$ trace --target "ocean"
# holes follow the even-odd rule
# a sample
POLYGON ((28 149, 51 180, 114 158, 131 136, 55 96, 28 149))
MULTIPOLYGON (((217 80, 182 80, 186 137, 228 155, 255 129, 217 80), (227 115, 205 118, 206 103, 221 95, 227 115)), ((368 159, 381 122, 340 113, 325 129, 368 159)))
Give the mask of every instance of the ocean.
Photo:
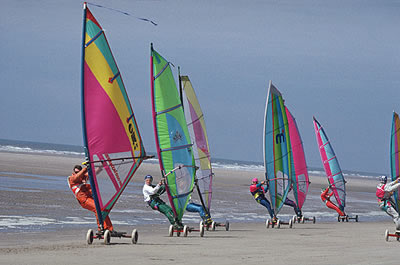
MULTIPOLYGON (((60 144, 46 143, 23 141, 0 139, 0 152, 30 153, 37 154, 57 155, 66 156, 84 157, 84 148, 81 146, 60 144)), ((249 171, 264 172, 264 166, 262 162, 243 161, 218 158, 212 158, 212 168, 219 168, 229 170, 240 170, 249 171)), ((344 170, 343 171, 345 178, 361 178, 378 179, 380 173, 361 172, 344 170)), ((308 171, 310 175, 326 176, 323 168, 315 168, 309 167, 308 171)), ((144 161, 147 163, 158 163, 158 159, 155 158, 144 161)), ((154 153, 149 153, 149 155, 157 155, 154 153)))
MULTIPOLYGON (((65 194, 63 196, 72 202, 72 195, 66 183, 66 179, 59 176, 46 176, 28 173, 6 172, 0 168, 0 197, 7 192, 17 192, 21 193, 21 199, 15 202, 11 207, 0 201, 0 207, 4 210, 0 211, 0 231, 11 232, 51 230, 56 230, 63 228, 93 227, 95 220, 93 215, 89 211, 75 207, 69 210, 62 206, 65 202, 58 204, 56 199, 53 205, 41 205, 40 200, 27 201, 23 199, 24 193, 31 197, 38 198, 47 190, 65 194)), ((137 225, 151 223, 167 223, 166 218, 160 214, 148 209, 143 202, 141 191, 142 183, 132 182, 123 193, 117 205, 112 212, 112 220, 115 225, 137 225), (141 202, 131 208, 132 201, 141 202)), ((232 222, 262 222, 266 220, 265 209, 252 200, 247 187, 235 187, 229 192, 238 193, 238 198, 245 198, 233 202, 232 199, 213 199, 212 214, 214 219, 221 222, 228 220, 232 222)), ((41 154, 84 158, 84 153, 83 147, 79 146, 11 140, 0 139, 0 152, 41 154)), ((361 221, 371 221, 388 220, 387 216, 379 210, 372 194, 361 191, 347 195, 347 208, 353 215, 358 214, 361 221)), ((308 193, 306 204, 303 206, 305 216, 315 216, 317 221, 334 221, 337 214, 323 206, 318 193, 308 193)), ((261 162, 240 161, 214 158, 212 164, 213 168, 235 171, 243 171, 260 172, 256 175, 263 175, 264 167, 261 162)), ((379 174, 365 172, 343 171, 345 176, 346 180, 357 179, 377 179, 379 174)), ((183 221, 187 223, 199 222, 199 215, 186 212, 183 221)), ((309 175, 325 176, 324 170, 320 168, 309 168, 309 175)), ((292 210, 286 208, 278 215, 283 219, 288 219, 293 215, 292 210)), ((158 164, 158 159, 151 159, 144 162, 158 164)))

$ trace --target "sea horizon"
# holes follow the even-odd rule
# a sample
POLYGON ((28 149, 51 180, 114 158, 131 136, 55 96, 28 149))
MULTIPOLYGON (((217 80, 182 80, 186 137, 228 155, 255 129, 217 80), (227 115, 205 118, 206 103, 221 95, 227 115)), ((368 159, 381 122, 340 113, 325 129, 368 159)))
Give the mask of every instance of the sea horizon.
MULTIPOLYGON (((0 152, 25 153, 63 156, 84 157, 85 155, 83 146, 68 144, 64 144, 40 142, 9 139, 0 139, 0 152)), ((263 162, 257 161, 235 160, 236 159, 216 158, 212 157, 212 167, 216 169, 234 170, 239 170, 259 172, 264 172, 264 166, 263 162)), ((378 176, 383 175, 383 173, 349 170, 341 169, 345 177, 354 178, 378 178, 378 176)), ((307 166, 309 175, 325 176, 325 172, 323 168, 307 166)), ((146 160, 145 163, 158 163, 158 160, 156 152, 147 152, 148 155, 154 155, 156 158, 146 160)))

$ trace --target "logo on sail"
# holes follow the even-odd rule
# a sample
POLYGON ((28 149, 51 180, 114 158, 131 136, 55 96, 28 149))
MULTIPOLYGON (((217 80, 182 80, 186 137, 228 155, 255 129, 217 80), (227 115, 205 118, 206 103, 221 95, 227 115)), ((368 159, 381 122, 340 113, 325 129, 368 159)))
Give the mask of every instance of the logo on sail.
POLYGON ((276 140, 276 144, 280 144, 284 142, 285 142, 284 128, 283 130, 282 128, 282 133, 280 133, 276 135, 276 139, 274 140, 276 140))
POLYGON ((173 135, 173 140, 176 142, 182 139, 182 135, 178 132, 180 131, 176 131, 174 137, 173 135))

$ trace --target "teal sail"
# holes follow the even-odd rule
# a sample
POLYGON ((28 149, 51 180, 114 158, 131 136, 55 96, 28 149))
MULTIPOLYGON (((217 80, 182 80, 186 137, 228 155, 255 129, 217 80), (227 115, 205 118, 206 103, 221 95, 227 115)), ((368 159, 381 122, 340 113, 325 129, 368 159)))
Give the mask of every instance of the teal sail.
POLYGON ((264 162, 266 179, 269 184, 269 190, 272 207, 274 208, 275 214, 278 214, 284 203, 288 194, 291 184, 291 180, 296 178, 295 174, 293 157, 291 149, 291 141, 289 131, 289 124, 284 101, 281 94, 275 86, 270 81, 266 104, 264 122, 264 136, 263 140, 264 146, 264 162))

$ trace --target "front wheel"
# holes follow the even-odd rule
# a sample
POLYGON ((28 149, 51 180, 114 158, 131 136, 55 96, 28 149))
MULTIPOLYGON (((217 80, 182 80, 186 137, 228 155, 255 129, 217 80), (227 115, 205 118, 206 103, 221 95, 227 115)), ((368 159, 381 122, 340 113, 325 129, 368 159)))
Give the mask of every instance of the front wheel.
POLYGON ((313 220, 313 224, 317 223, 316 222, 316 217, 314 215, 313 220))
MULTIPOLYGON (((188 236, 188 227, 186 224, 183 229, 183 236, 186 237, 188 236)), ((201 221, 200 223, 200 227, 204 226, 203 225, 201 221)))
POLYGON ((109 245, 110 244, 111 236, 111 232, 108 230, 106 230, 104 234, 104 243, 105 245, 109 245))
POLYGON ((227 231, 229 231, 230 225, 229 221, 226 220, 225 225, 226 232, 227 231))
POLYGON ((268 229, 270 226, 270 221, 268 218, 266 221, 266 228, 268 229))
POLYGON ((169 237, 173 237, 174 230, 174 226, 172 225, 170 225, 169 228, 169 237))
POLYGON ((93 241, 94 233, 92 229, 89 229, 87 233, 86 238, 87 244, 89 244, 89 245, 93 243, 93 241))
POLYGON ((385 240, 388 241, 389 241, 389 231, 390 230, 386 229, 385 234, 385 240))
POLYGON ((133 229, 132 233, 131 234, 131 240, 132 244, 137 244, 138 238, 138 234, 137 229, 133 229))
POLYGON ((291 220, 289 220, 289 228, 292 228, 293 226, 293 221, 291 220))
POLYGON ((200 226, 200 237, 203 237, 204 235, 204 230, 205 232, 204 226, 200 226))
POLYGON ((279 229, 281 225, 280 220, 278 220, 276 224, 276 228, 279 229))

